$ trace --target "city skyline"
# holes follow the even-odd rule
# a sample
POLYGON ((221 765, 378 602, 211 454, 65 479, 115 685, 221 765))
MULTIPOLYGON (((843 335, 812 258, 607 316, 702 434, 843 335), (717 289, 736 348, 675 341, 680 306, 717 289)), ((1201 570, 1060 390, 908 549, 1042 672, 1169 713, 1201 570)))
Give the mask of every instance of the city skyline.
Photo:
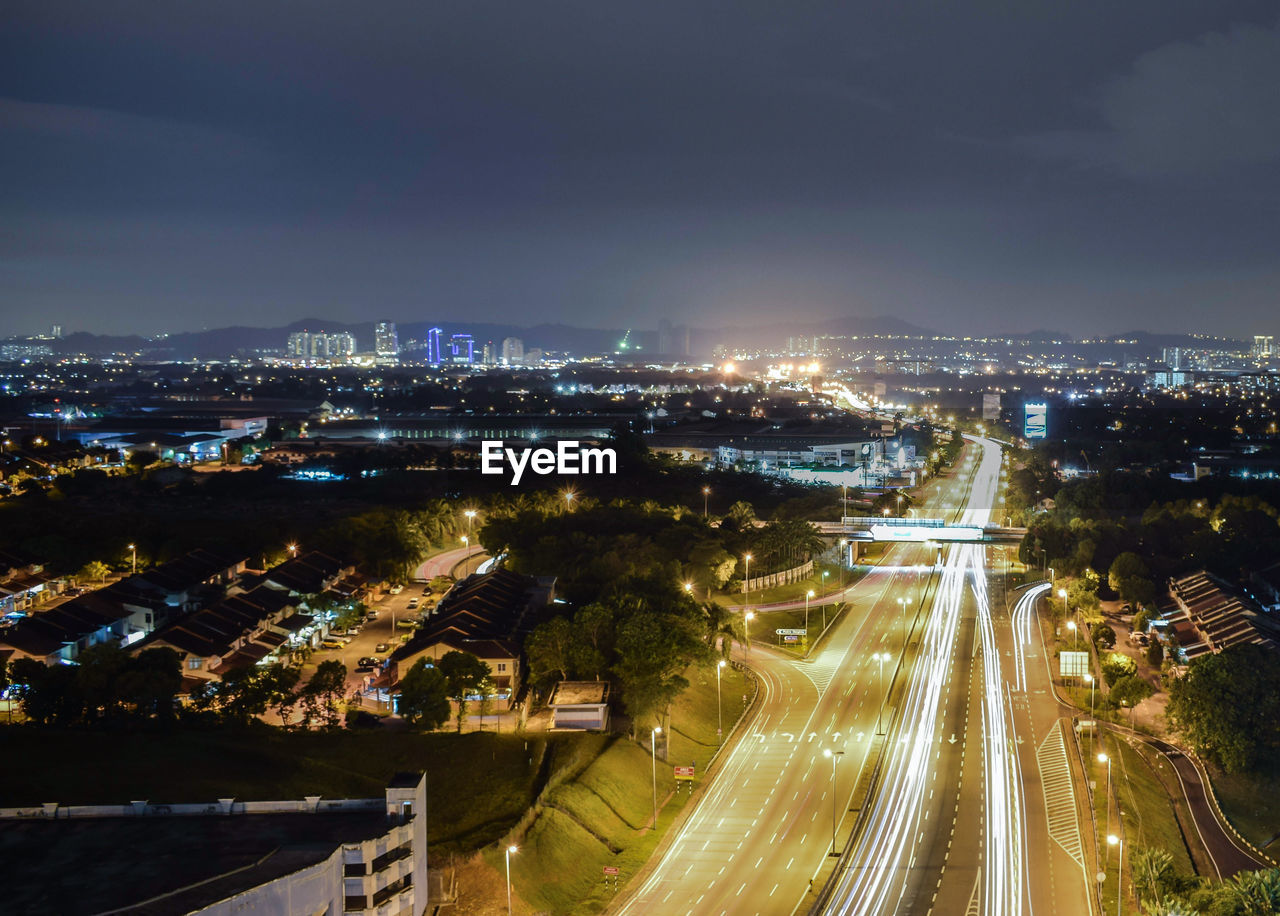
POLYGON ((1280 264, 1272 243, 1280 140, 1275 94, 1280 38, 1273 6, 1242 1, 1177 7, 1149 1, 1109 10, 1027 8, 1016 13, 912 4, 787 12, 658 4, 613 11, 391 7, 354 27, 342 8, 313 5, 303 14, 234 3, 204 10, 75 11, 47 3, 16 10, 3 41, 8 66, 0 77, 6 226, 0 305, 14 333, 38 333, 54 314, 63 325, 100 333, 167 332, 323 315, 342 320, 460 311, 483 321, 540 320, 622 327, 663 318, 706 326, 760 322, 781 311, 802 320, 887 315, 945 333, 982 335, 1050 328, 1080 336, 1142 329, 1253 335, 1273 311, 1280 264))

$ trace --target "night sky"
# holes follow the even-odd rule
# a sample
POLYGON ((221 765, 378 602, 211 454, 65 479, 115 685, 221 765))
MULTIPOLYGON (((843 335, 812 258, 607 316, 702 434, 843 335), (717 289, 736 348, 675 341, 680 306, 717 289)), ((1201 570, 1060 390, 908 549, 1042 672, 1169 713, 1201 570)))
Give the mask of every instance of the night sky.
POLYGON ((1275 2, 1128 0, 1121 2, 697 2, 542 2, 61 2, 6 3, 0 42, 0 334, 38 332, 57 320, 69 330, 148 333, 240 324, 271 326, 302 318, 484 321, 651 327, 662 317, 708 326, 888 314, 940 331, 970 334, 1050 328, 1082 335, 1133 330, 1280 333, 1280 9, 1275 2))

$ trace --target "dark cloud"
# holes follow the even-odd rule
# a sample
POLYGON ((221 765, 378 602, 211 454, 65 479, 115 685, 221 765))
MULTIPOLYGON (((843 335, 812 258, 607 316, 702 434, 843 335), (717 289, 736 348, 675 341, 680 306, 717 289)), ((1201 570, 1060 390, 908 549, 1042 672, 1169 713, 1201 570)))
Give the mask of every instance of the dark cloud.
POLYGON ((18 4, 0 38, 0 304, 0 331, 30 331, 51 321, 98 330, 171 330, 233 322, 276 323, 302 316, 523 320, 652 325, 664 314, 713 324, 791 315, 892 314, 939 329, 973 332, 1042 325, 1098 333, 1142 325, 1201 330, 1211 305, 1214 329, 1246 334, 1272 320, 1266 290, 1278 272, 1274 221, 1280 57, 1273 4, 1247 1, 1140 0, 1098 8, 1033 0, 1019 4, 689 2, 428 4, 389 1, 357 9, 349 4, 18 4))

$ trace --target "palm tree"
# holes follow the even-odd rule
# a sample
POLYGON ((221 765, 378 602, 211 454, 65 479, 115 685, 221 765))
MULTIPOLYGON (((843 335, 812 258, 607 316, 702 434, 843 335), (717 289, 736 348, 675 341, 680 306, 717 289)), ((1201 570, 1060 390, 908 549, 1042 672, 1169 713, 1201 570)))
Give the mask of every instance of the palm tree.
POLYGON ((730 612, 723 606, 715 602, 702 603, 704 629, 707 644, 714 652, 719 642, 719 651, 723 658, 729 658, 733 640, 744 644, 745 636, 741 616, 730 612))
POLYGON ((1280 912, 1280 869, 1263 870, 1237 873, 1230 883, 1238 905, 1237 912, 1245 916, 1270 916, 1280 912))

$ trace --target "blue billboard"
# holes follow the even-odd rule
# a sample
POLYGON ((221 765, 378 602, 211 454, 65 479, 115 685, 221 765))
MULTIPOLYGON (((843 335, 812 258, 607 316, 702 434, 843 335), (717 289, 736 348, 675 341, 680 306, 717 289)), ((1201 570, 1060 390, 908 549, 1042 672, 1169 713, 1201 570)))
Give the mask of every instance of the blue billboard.
POLYGON ((1033 403, 1024 404, 1024 438, 1029 439, 1042 439, 1047 437, 1047 404, 1043 402, 1033 403))

